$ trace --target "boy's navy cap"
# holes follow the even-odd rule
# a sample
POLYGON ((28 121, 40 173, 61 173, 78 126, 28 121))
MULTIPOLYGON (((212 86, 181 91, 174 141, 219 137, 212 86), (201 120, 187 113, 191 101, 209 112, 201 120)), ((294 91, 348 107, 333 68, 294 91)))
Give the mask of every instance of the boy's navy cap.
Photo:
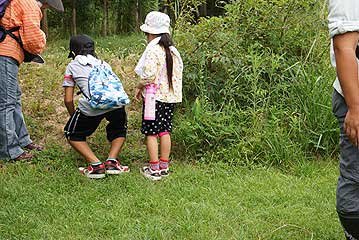
POLYGON ((73 53, 76 55, 81 55, 82 52, 85 52, 94 51, 94 42, 89 36, 85 35, 74 35, 76 36, 72 36, 70 40, 70 44, 69 49, 70 47, 70 52, 68 56, 68 58, 72 58, 74 56, 73 53))

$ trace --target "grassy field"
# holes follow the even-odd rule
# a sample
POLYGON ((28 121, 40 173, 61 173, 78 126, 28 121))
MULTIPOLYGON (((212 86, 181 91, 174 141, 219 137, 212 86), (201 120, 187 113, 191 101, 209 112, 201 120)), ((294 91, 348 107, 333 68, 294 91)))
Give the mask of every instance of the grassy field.
POLYGON ((1 206, 0 217, 0 239, 7 239, 299 239, 341 239, 342 233, 335 212, 335 185, 337 172, 335 164, 317 163, 308 164, 298 167, 296 172, 286 174, 274 169, 254 169, 231 167, 222 164, 204 165, 195 165, 176 161, 173 165, 173 174, 168 178, 160 182, 151 182, 141 176, 138 170, 142 162, 137 163, 133 161, 123 160, 132 167, 132 172, 126 175, 109 177, 99 181, 89 180, 78 174, 76 160, 71 152, 64 152, 59 148, 41 153, 33 164, 20 163, 14 164, 6 164, 0 172, 0 202, 1 206))
MULTIPOLYGON (((125 175, 109 177, 98 181, 91 181, 78 173, 77 167, 86 165, 83 159, 70 148, 63 137, 62 130, 68 116, 62 101, 62 76, 68 62, 67 55, 67 41, 50 42, 44 57, 47 61, 46 65, 24 64, 21 68, 20 77, 23 94, 23 105, 25 117, 33 140, 46 146, 45 151, 38 153, 32 163, 14 163, 0 162, 0 239, 344 239, 335 211, 335 192, 337 173, 336 159, 323 159, 317 162, 313 160, 299 163, 288 170, 257 166, 239 167, 218 163, 208 165, 197 163, 189 156, 176 152, 172 166, 172 175, 162 181, 154 183, 143 178, 138 170, 146 161, 146 151, 140 131, 140 104, 133 101, 127 109, 129 116, 129 134, 120 160, 131 167, 131 172, 125 175)), ((97 41, 99 57, 109 62, 122 79, 128 93, 132 96, 136 80, 133 72, 133 68, 144 46, 143 36, 134 35, 120 38, 111 37, 97 41)), ((96 134, 88 140, 99 157, 105 158, 109 148, 104 133, 104 124, 102 124, 96 134)), ((176 141, 173 146, 176 151, 176 141)), ((175 121, 179 121, 178 115, 175 121)))

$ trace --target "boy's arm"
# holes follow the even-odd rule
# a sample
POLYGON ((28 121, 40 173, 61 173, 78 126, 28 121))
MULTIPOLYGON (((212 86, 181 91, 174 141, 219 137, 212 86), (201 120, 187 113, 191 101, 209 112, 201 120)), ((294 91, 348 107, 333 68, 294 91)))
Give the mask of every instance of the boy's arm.
POLYGON ((74 87, 64 87, 65 92, 64 97, 64 103, 66 107, 68 112, 70 115, 71 117, 75 112, 75 108, 73 100, 74 91, 74 87))
POLYGON ((344 122, 344 129, 347 135, 353 144, 359 147, 358 145, 359 139, 359 87, 358 64, 355 52, 359 39, 359 32, 348 32, 340 35, 336 35, 333 39, 333 43, 335 55, 337 75, 341 86, 348 109, 344 122))

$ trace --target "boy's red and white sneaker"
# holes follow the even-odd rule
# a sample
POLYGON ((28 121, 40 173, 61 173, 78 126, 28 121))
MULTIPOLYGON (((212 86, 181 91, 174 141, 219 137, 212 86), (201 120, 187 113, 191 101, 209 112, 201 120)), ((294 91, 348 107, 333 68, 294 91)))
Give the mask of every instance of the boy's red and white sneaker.
POLYGON ((105 171, 105 167, 104 164, 100 164, 96 166, 92 166, 90 163, 87 168, 80 167, 79 169, 80 173, 84 174, 86 176, 91 179, 100 179, 106 177, 105 171))
POLYGON ((108 160, 103 164, 105 164, 106 172, 106 174, 113 175, 115 175, 128 172, 130 171, 130 168, 127 166, 122 166, 118 160, 114 160, 110 159, 112 160, 108 160))
POLYGON ((141 167, 140 171, 145 177, 155 181, 157 180, 161 180, 161 177, 160 170, 153 170, 148 166, 146 166, 142 168, 141 167))

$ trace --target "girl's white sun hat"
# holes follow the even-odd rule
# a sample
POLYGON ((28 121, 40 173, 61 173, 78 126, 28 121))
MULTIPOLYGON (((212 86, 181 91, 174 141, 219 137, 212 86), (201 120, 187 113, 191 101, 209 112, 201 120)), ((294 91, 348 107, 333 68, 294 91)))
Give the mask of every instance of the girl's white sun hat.
POLYGON ((143 32, 151 34, 159 34, 166 33, 170 34, 170 19, 168 15, 164 13, 156 11, 151 11, 153 12, 148 13, 146 17, 145 22, 144 24, 140 26, 140 28, 143 32))

